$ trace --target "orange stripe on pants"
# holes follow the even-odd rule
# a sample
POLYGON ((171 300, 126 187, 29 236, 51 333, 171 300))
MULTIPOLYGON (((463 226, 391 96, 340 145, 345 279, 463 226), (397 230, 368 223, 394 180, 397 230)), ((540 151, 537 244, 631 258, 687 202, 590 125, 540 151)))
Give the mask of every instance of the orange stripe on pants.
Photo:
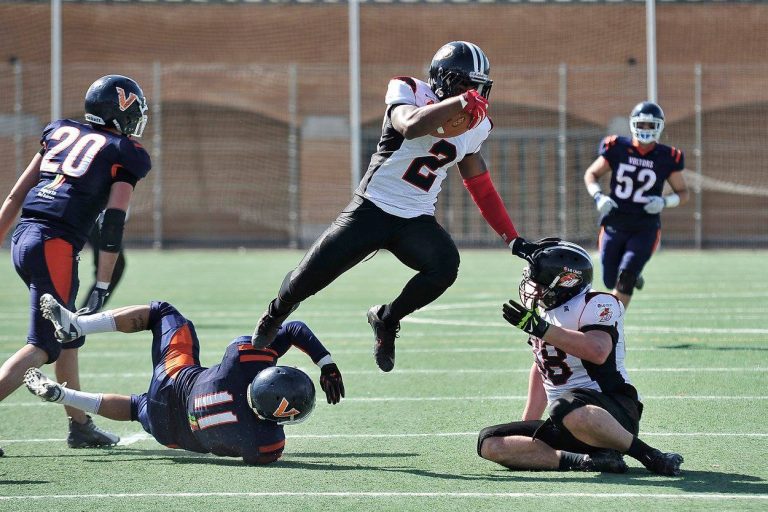
POLYGON ((44 241, 44 254, 47 268, 55 289, 61 301, 65 304, 69 303, 72 283, 73 267, 73 248, 71 244, 60 238, 57 238, 44 241))
POLYGON ((602 252, 602 244, 604 232, 605 230, 603 225, 600 230, 598 236, 598 251, 602 252))
POLYGON ((660 229, 658 230, 657 231, 657 235, 654 244, 653 243, 652 253, 655 253, 659 245, 660 241, 661 233, 661 229, 660 229))
POLYGON ((188 324, 184 324, 172 337, 168 349, 164 364, 165 371, 168 376, 172 377, 182 369, 195 363, 193 354, 194 346, 192 335, 188 324))

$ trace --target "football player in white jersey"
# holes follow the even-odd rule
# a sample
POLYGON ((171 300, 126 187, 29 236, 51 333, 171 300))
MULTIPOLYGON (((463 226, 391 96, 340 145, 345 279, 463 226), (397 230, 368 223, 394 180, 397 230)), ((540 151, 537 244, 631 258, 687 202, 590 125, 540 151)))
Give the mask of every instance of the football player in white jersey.
POLYGON ((578 470, 622 473, 628 470, 621 454, 626 454, 638 460, 650 471, 667 476, 679 476, 683 457, 676 453, 664 453, 637 438, 643 406, 624 368, 625 346, 623 328, 624 307, 613 294, 591 291, 593 270, 590 256, 578 245, 562 241, 534 254, 530 265, 525 269, 519 292, 523 305, 511 300, 503 306, 503 316, 510 323, 528 333, 535 360, 529 376, 528 398, 521 421, 487 427, 480 432, 477 449, 480 456, 512 469, 531 470, 578 470), (540 419, 546 408, 550 417, 545 421, 540 419))
POLYGON ((314 243, 298 266, 286 276, 278 293, 258 322, 252 341, 254 347, 265 347, 271 343, 280 325, 301 302, 322 289, 373 252, 385 248, 417 273, 391 303, 371 307, 367 316, 374 333, 374 357, 381 371, 391 371, 394 366, 395 342, 401 319, 438 298, 457 279, 459 254, 453 240, 435 219, 435 204, 448 168, 456 164, 466 187, 485 219, 517 256, 527 259, 540 245, 526 241, 518 235, 479 152, 492 127, 487 115, 488 97, 492 84, 488 59, 479 47, 469 42, 455 41, 441 47, 431 61, 428 83, 412 77, 398 77, 390 80, 385 99, 386 105, 381 138, 366 173, 349 204, 326 231, 314 243), (463 112, 470 116, 469 129, 461 135, 445 138, 430 135, 447 120, 463 112))

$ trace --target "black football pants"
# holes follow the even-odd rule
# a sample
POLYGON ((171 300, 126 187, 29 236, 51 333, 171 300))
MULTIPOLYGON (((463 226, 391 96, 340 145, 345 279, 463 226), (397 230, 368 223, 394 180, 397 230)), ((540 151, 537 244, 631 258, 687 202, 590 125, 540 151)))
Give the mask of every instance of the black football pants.
POLYGON ((312 245, 298 266, 285 277, 280 290, 278 304, 284 308, 300 302, 320 291, 343 273, 362 261, 368 255, 379 249, 387 249, 407 266, 418 272, 405 286, 398 297, 390 303, 387 321, 395 322, 438 298, 456 279, 460 260, 458 251, 449 234, 439 225, 434 216, 424 215, 408 219, 388 214, 366 199, 355 195, 352 201, 318 239, 312 245))

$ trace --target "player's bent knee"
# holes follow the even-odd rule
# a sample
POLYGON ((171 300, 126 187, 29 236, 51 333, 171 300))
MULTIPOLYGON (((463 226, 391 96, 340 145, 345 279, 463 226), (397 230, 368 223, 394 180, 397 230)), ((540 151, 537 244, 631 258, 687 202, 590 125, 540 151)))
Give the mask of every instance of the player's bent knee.
POLYGON ((550 418, 555 425, 559 427, 563 427, 564 418, 576 410, 582 407, 584 404, 579 401, 575 400, 571 393, 565 393, 565 394, 551 403, 549 409, 550 418))
POLYGON ((478 455, 484 459, 496 462, 502 458, 505 444, 504 446, 503 438, 499 437, 488 437, 478 442, 478 455))
POLYGON ((618 292, 626 295, 631 296, 633 292, 638 278, 637 274, 632 273, 625 270, 622 270, 620 274, 615 288, 618 292))

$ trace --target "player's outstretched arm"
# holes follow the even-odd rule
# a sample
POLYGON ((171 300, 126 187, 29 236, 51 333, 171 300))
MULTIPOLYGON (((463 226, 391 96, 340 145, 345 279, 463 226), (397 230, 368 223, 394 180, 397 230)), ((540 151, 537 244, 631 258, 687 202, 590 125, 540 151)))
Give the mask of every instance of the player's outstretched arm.
POLYGON ((522 421, 535 420, 540 420, 547 406, 547 399, 541 375, 535 363, 534 362, 529 373, 529 383, 526 403, 522 418, 522 421))
POLYGON ((285 324, 280 328, 274 342, 268 347, 277 352, 279 358, 283 356, 291 346, 295 346, 308 355, 321 370, 320 384, 329 404, 337 404, 345 395, 345 389, 341 373, 331 357, 330 353, 307 325, 300 321, 293 321, 285 324))
POLYGON ((27 194, 39 181, 40 168, 40 164, 42 160, 42 155, 37 153, 30 162, 26 169, 19 178, 8 195, 0 208, 0 243, 3 241, 10 230, 20 211, 27 194))

